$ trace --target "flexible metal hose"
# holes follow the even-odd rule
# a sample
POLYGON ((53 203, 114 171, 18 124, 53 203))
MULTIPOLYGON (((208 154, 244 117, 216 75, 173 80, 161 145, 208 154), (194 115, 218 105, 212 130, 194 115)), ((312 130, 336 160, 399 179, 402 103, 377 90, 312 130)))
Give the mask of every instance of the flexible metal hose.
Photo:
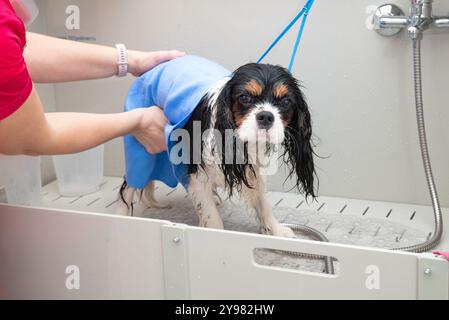
MULTIPOLYGON (((422 84, 421 51, 421 40, 419 37, 413 40, 413 56, 414 78, 415 98, 417 121, 419 140, 425 174, 434 212, 434 230, 430 238, 423 243, 405 247, 395 248, 392 250, 415 252, 419 253, 432 250, 440 241, 443 231, 443 219, 437 191, 434 180, 430 158, 428 148, 424 117, 424 110, 422 84)), ((317 238, 317 240, 328 242, 328 240, 324 234, 317 230, 306 226, 294 224, 282 224, 295 230, 317 238)), ((318 255, 297 253, 297 255, 308 258, 317 259, 325 259, 326 265, 326 271, 332 275, 334 272, 332 258, 318 255)))
POLYGON ((422 85, 421 52, 421 40, 419 37, 413 40, 413 58, 414 74, 415 96, 417 120, 419 140, 425 173, 434 213, 434 231, 431 236, 426 242, 416 245, 399 248, 395 248, 394 250, 398 250, 414 252, 424 252, 433 249, 440 241, 443 231, 443 220, 437 192, 435 185, 428 148, 425 126, 424 115, 422 85))
MULTIPOLYGON (((293 231, 303 233, 306 235, 313 237, 317 240, 325 242, 329 242, 328 238, 321 232, 313 228, 303 225, 296 224, 282 223, 283 226, 291 228, 293 231)), ((319 255, 303 253, 292 252, 288 252, 284 251, 285 252, 292 255, 296 255, 304 258, 313 259, 323 259, 325 262, 325 269, 326 273, 330 274, 334 274, 333 258, 331 257, 319 255)))
MULTIPOLYGON (((422 84, 421 51, 421 40, 419 37, 413 40, 413 58, 414 78, 415 98, 417 121, 419 140, 425 174, 434 212, 434 230, 430 238, 423 243, 405 247, 395 248, 392 250, 415 252, 419 253, 432 250, 440 241, 443 231, 443 219, 437 191, 434 180, 430 158, 428 148, 424 117, 424 110, 422 84)), ((325 242, 329 242, 326 236, 318 230, 303 225, 291 224, 283 224, 284 226, 289 227, 294 231, 301 232, 325 242)), ((326 272, 330 274, 334 274, 333 260, 332 257, 301 253, 289 253, 306 258, 315 259, 325 259, 326 272)))

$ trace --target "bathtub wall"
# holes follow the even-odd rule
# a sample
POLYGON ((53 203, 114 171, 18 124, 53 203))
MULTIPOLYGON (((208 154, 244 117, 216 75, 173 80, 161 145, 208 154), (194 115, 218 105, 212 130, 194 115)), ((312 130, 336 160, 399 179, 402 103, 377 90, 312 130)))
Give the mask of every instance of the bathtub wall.
MULTIPOLYGON (((414 106, 411 57, 411 45, 404 34, 391 38, 380 37, 370 29, 369 13, 386 0, 318 0, 313 8, 303 39, 294 73, 303 83, 313 117, 316 151, 323 159, 317 159, 317 169, 320 180, 320 194, 324 195, 425 204, 430 203, 423 173, 417 137, 414 106)), ((163 0, 43 0, 48 33, 55 36, 84 37, 94 43, 109 45, 123 41, 129 48, 148 50, 177 48, 215 60, 231 69, 257 59, 270 42, 296 13, 304 1, 275 0, 163 0), (65 26, 67 5, 79 5, 81 21, 80 30, 67 30, 65 26)), ((449 73, 449 31, 428 31, 424 37, 423 56, 425 105, 431 154, 442 203, 449 207, 449 83, 446 78, 449 73)), ((121 110, 126 92, 133 79, 129 78, 55 85, 55 100, 58 111, 117 112, 121 110)), ((124 168, 121 140, 108 143, 106 150, 106 174, 121 176, 124 168)), ((292 32, 268 58, 267 62, 287 64, 296 32, 292 32)), ((279 174, 268 178, 269 189, 283 190, 284 175, 279 174)), ((442 15, 449 13, 449 4, 445 1, 435 1, 435 12, 442 15)), ((409 0, 392 0, 404 9, 408 10, 409 0)))

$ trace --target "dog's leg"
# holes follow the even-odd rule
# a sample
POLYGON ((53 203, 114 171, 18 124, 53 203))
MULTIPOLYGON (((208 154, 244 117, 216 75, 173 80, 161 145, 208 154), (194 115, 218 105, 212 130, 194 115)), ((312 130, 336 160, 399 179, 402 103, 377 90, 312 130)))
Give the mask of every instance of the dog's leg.
POLYGON ((115 212, 120 215, 127 215, 132 214, 132 209, 133 205, 134 197, 136 190, 134 188, 127 186, 118 197, 118 200, 115 212))
POLYGON ((154 182, 150 182, 145 188, 143 191, 141 200, 144 205, 149 208, 169 208, 170 206, 158 202, 154 197, 155 184, 154 182))
POLYGON ((199 220, 199 226, 204 227, 219 229, 224 229, 223 222, 215 202, 214 189, 209 180, 206 174, 201 171, 190 176, 188 191, 193 203, 196 214, 197 213, 199 220))
MULTIPOLYGON (((259 174, 258 170, 256 170, 256 174, 259 178, 249 179, 249 180, 253 188, 249 188, 243 185, 242 192, 242 196, 250 207, 254 208, 263 233, 272 235, 277 236, 294 238, 295 234, 290 228, 282 226, 277 219, 272 213, 271 207, 266 197, 261 176, 259 174)), ((249 172, 248 175, 252 175, 254 174, 249 172)))

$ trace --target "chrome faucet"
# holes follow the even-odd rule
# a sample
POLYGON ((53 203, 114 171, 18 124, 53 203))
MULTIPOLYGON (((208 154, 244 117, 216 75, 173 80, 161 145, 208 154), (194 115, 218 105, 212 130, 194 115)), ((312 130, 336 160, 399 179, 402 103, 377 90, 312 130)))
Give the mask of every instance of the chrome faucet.
POLYGON ((374 22, 375 30, 380 34, 384 36, 391 36, 396 34, 403 29, 407 29, 407 33, 412 40, 420 40, 424 31, 429 28, 449 28, 449 17, 439 17, 433 15, 432 4, 434 0, 411 0, 410 16, 405 16, 402 10, 397 6, 393 4, 388 4, 380 6, 376 11, 374 18, 374 22))

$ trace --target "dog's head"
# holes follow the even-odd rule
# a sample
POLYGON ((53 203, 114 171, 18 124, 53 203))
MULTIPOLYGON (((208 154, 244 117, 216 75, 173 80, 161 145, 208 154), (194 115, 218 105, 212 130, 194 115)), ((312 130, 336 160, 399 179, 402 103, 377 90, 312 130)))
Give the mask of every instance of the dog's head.
POLYGON ((262 138, 270 144, 281 144, 284 148, 284 160, 290 168, 290 176, 296 176, 296 186, 308 196, 315 197, 314 186, 314 171, 313 152, 311 142, 312 131, 310 115, 307 104, 301 91, 297 80, 284 68, 272 65, 251 63, 238 68, 223 88, 217 100, 218 108, 218 122, 225 128, 234 128, 236 137, 246 143, 256 143, 262 138))

